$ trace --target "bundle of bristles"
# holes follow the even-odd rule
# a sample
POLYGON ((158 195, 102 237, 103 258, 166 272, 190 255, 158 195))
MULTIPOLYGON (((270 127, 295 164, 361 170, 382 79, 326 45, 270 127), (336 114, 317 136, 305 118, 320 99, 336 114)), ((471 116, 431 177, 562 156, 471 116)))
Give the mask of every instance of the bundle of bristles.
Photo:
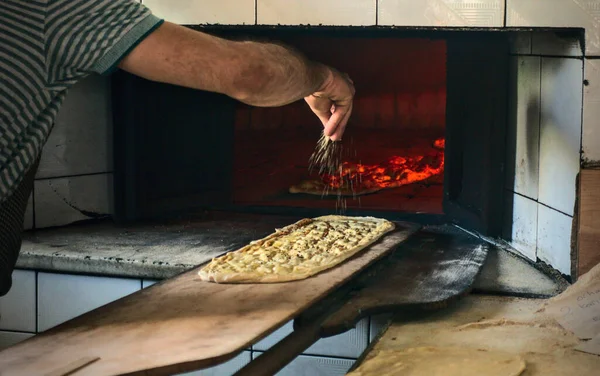
MULTIPOLYGON (((318 171, 318 175, 329 175, 334 176, 339 174, 341 183, 340 186, 350 186, 354 195, 354 182, 350 180, 347 176, 345 177, 342 172, 342 164, 345 156, 350 150, 344 149, 341 141, 333 141, 323 133, 322 133, 314 151, 309 159, 309 172, 318 171), (342 181, 347 178, 346 182, 342 181)), ((336 206, 336 211, 340 213, 345 212, 347 207, 345 196, 342 196, 341 189, 338 187, 336 206)), ((326 185, 322 196, 328 195, 330 189, 335 189, 326 185)))

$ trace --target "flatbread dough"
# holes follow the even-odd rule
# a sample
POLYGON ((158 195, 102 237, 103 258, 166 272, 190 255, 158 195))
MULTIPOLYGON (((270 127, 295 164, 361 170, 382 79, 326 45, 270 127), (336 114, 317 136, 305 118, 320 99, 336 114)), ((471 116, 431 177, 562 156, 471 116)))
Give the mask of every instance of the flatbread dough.
POLYGON ((399 350, 385 350, 378 353, 366 361, 354 371, 347 374, 347 376, 517 376, 522 374, 526 367, 525 362, 520 356, 500 351, 494 351, 472 348, 448 347, 418 347, 399 350))
POLYGON ((305 279, 327 269, 334 267, 367 247, 395 228, 394 223, 383 219, 368 217, 324 216, 312 219, 304 219, 277 231, 265 238, 252 242, 247 246, 214 259, 198 272, 202 280, 220 283, 273 283, 305 279))

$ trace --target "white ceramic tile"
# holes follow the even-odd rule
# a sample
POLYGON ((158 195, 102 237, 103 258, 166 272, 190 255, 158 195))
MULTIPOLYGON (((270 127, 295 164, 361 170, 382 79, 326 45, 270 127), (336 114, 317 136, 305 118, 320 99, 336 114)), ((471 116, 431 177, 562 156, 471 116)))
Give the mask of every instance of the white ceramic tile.
POLYGON ((142 282, 142 287, 143 289, 151 286, 156 283, 161 282, 158 280, 153 280, 143 279, 142 282))
POLYGON ((585 59, 585 78, 588 84, 584 88, 583 132, 582 140, 583 144, 583 157, 585 161, 599 163, 600 161, 600 60, 595 60, 585 59))
POLYGON ((142 3, 152 10, 153 14, 166 20, 174 23, 186 25, 211 24, 255 24, 255 0, 229 0, 209 1, 187 0, 143 0, 142 3))
POLYGON ((486 27, 504 27, 504 0, 499 0, 379 0, 379 8, 378 25, 414 26, 429 26, 444 27, 463 26, 486 27))
POLYGON ((537 242, 537 227, 538 203, 535 201, 517 194, 513 194, 513 198, 512 219, 511 224, 512 224, 510 237, 512 246, 518 251, 526 257, 534 261, 537 260, 536 252, 537 242))
POLYGON ((36 177, 39 178, 68 176, 92 173, 107 172, 112 171, 112 126, 110 101, 109 78, 97 75, 93 75, 79 82, 70 89, 56 119, 55 125, 44 147, 36 177))
POLYGON ((586 54, 596 56, 600 54, 600 8, 598 0, 507 0, 507 26, 542 27, 577 27, 586 29, 586 54))
MULTIPOLYGON (((358 357, 364 350, 368 343, 368 337, 367 333, 368 323, 368 319, 363 319, 357 324, 356 328, 336 336, 322 339, 317 342, 303 352, 306 354, 313 354, 329 356, 358 357)), ((293 322, 291 321, 282 327, 263 340, 253 346, 253 350, 258 350, 265 351, 284 338, 293 331, 293 322)))
POLYGON ((532 53, 536 55, 561 56, 583 56, 582 47, 580 41, 576 38, 565 38, 560 36, 553 32, 534 32, 532 35, 532 53))
POLYGON ((36 228, 66 225, 70 223, 103 215, 110 214, 112 210, 112 174, 98 174, 83 176, 39 180, 35 180, 35 200, 36 228))
POLYGON ((234 358, 224 363, 217 366, 197 371, 181 374, 178 375, 182 376, 228 376, 232 375, 243 367, 251 361, 251 351, 244 351, 234 358))
POLYGON ((32 193, 29 198, 24 217, 24 230, 29 230, 33 228, 34 226, 34 216, 33 197, 33 193, 32 193))
POLYGON ((328 358, 313 356, 306 356, 300 355, 279 372, 275 375, 280 376, 341 376, 345 375, 354 362, 353 360, 344 359, 328 358))
POLYGON ((379 315, 371 316, 370 321, 370 325, 369 342, 371 342, 380 334, 383 329, 387 327, 388 324, 392 317, 392 314, 381 314, 379 315))
POLYGON ((36 332, 35 320, 36 314, 35 295, 36 291, 35 280, 35 272, 24 270, 14 270, 12 277, 12 286, 10 291, 4 296, 0 298, 0 329, 19 331, 36 332))
POLYGON ((509 113, 513 115, 509 124, 509 140, 515 140, 508 146, 509 161, 514 163, 514 168, 506 170, 511 174, 514 169, 514 176, 507 176, 507 184, 513 184, 513 191, 537 200, 538 194, 539 172, 539 146, 540 108, 541 104, 540 95, 540 82, 541 58, 530 56, 516 56, 512 58, 513 79, 511 83, 509 113))
POLYGON ((576 177, 579 171, 580 163, 581 125, 582 110, 583 64, 582 60, 562 58, 542 58, 541 110, 540 144, 540 154, 539 201, 569 215, 573 214, 576 190, 576 177))
POLYGON ((26 333, 10 332, 0 331, 0 350, 12 346, 16 345, 16 344, 25 340, 35 335, 30 333, 26 333))
POLYGON ((512 54, 532 54, 532 32, 516 32, 511 38, 511 45, 510 50, 512 54))
POLYGON ((42 332, 68 320, 130 294, 140 290, 140 280, 132 279, 97 277, 73 275, 44 273, 39 272, 38 277, 38 331, 42 332))
POLYGON ((376 25, 376 2, 372 0, 355 0, 351 1, 341 0, 257 0, 257 24, 282 25, 347 25, 349 26, 376 25))
POLYGON ((537 254, 538 258, 547 263, 565 275, 571 275, 571 242, 572 218, 548 207, 538 204, 538 245, 537 254))

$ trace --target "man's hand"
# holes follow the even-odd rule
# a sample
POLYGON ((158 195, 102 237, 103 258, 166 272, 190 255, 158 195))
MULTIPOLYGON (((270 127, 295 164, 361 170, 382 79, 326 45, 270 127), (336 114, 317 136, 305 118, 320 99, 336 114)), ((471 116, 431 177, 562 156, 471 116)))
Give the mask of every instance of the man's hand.
POLYGON ((331 68, 326 68, 329 72, 325 81, 321 88, 316 92, 304 98, 313 111, 321 121, 324 127, 324 134, 334 141, 340 141, 344 132, 352 111, 353 99, 355 93, 355 89, 352 80, 346 75, 344 75, 331 68))

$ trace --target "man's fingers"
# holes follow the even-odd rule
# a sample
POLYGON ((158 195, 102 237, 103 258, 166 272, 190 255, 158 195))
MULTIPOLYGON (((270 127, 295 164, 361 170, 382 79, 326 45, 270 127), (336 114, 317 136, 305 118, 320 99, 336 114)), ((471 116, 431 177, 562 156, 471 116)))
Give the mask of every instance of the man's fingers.
POLYGON ((341 140, 352 111, 352 98, 354 97, 355 91, 352 79, 346 74, 340 73, 331 69, 333 79, 317 93, 305 98, 307 102, 313 111, 319 118, 323 124, 324 128, 324 134, 332 140, 337 141, 341 140))
POLYGON ((352 113, 353 105, 351 104, 343 119, 342 120, 335 131, 332 139, 335 140, 341 140, 344 133, 347 125, 352 113))
POLYGON ((330 137, 331 140, 336 141, 340 140, 343 134, 345 127, 350 115, 351 109, 351 105, 347 107, 342 107, 338 106, 335 112, 330 116, 329 120, 325 126, 324 132, 326 136, 330 137))

